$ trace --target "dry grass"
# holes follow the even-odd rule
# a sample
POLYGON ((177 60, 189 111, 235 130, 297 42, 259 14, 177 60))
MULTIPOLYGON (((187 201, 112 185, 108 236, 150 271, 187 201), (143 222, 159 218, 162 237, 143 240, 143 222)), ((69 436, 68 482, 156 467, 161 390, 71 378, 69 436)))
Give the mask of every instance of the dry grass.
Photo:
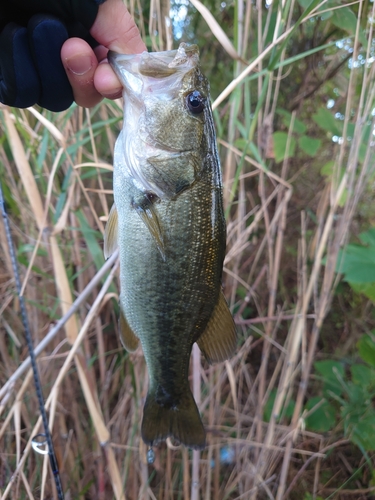
MULTIPOLYGON (((358 203, 375 162, 369 137, 364 161, 358 161, 364 123, 371 118, 375 89, 374 64, 360 74, 352 71, 347 86, 344 132, 341 144, 329 148, 336 165, 330 183, 310 178, 304 194, 314 200, 315 222, 310 219, 295 197, 297 182, 305 182, 303 169, 287 158, 271 172, 262 158, 233 146, 239 132, 235 125, 245 114, 246 96, 241 81, 253 71, 261 72, 268 53, 294 32, 291 20, 293 5, 277 19, 273 44, 265 47, 261 33, 258 40, 258 57, 246 65, 249 17, 257 15, 260 26, 262 13, 249 2, 243 5, 243 28, 235 48, 203 8, 199 10, 226 51, 237 59, 236 76, 213 106, 228 118, 229 132, 219 140, 223 161, 228 227, 227 254, 224 271, 225 293, 234 311, 240 335, 239 349, 232 359, 218 366, 208 367, 195 349, 192 358, 192 385, 207 431, 208 448, 200 453, 174 447, 170 442, 157 448, 154 466, 146 465, 146 447, 140 439, 139 424, 147 388, 146 366, 140 350, 130 356, 122 349, 117 336, 117 265, 114 257, 103 270, 102 235, 111 200, 111 154, 122 116, 121 103, 105 102, 89 112, 73 107, 59 115, 1 107, 0 175, 6 190, 14 240, 21 259, 29 265, 21 268, 32 334, 39 357, 39 369, 66 498, 131 499, 208 499, 302 498, 305 486, 297 486, 304 476, 311 495, 335 493, 320 484, 320 469, 326 454, 349 443, 304 430, 304 404, 319 334, 330 307, 338 277, 335 272, 338 250, 346 240, 358 203), (264 421, 265 408, 277 390, 269 422, 264 421), (347 141, 347 124, 355 122, 353 140, 347 141), (224 108, 223 101, 233 89, 238 93, 224 108), (292 417, 285 415, 290 400, 295 401, 292 417), (292 240, 296 252, 292 255, 285 250, 292 240), (358 100, 353 89, 360 83, 362 89, 358 100)), ((41 430, 37 404, 28 363, 10 259, 0 221, 0 326, 0 386, 0 498, 54 498, 54 485, 47 459, 34 453, 30 445, 31 438, 41 430)), ((249 142, 258 139, 258 151, 264 149, 264 123, 273 123, 282 82, 284 50, 279 53, 279 66, 266 76, 258 72, 258 104, 248 130, 249 142)), ((152 41, 155 50, 172 45, 167 26, 156 23, 169 8, 164 2, 152 2, 150 27, 165 35, 152 41)), ((358 51, 358 31, 353 48, 358 51)))

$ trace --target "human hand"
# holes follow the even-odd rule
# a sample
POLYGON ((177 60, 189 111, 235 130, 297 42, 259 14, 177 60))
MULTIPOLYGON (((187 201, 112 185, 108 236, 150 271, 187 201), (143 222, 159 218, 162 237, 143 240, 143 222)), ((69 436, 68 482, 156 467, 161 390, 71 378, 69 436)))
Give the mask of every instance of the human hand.
POLYGON ((93 50, 88 43, 81 39, 77 38, 68 39, 64 44, 61 51, 61 56, 68 78, 73 89, 74 99, 80 106, 90 107, 100 102, 103 96, 114 99, 120 97, 122 93, 122 86, 108 63, 103 61, 106 57, 108 49, 123 53, 139 53, 145 51, 146 47, 141 38, 138 30, 132 17, 121 0, 108 0, 99 7, 98 14, 90 31, 91 36, 101 44, 93 50))
POLYGON ((80 105, 87 107, 97 104, 103 96, 114 98, 121 95, 121 86, 108 64, 103 62, 108 49, 126 53, 136 53, 146 50, 134 21, 121 0, 81 0, 13 0, 0 3, 0 102, 17 107, 27 107, 36 103, 53 111, 60 111, 69 107, 73 99, 80 105))

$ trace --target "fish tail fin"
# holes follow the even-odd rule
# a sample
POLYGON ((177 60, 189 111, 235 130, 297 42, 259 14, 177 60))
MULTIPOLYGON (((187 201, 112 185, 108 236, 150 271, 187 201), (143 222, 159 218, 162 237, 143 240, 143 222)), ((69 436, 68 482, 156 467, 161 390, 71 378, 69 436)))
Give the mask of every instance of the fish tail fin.
POLYGON ((190 389, 189 388, 178 406, 172 407, 168 407, 158 404, 154 392, 149 392, 146 399, 143 416, 142 427, 142 437, 145 443, 151 446, 170 437, 174 438, 182 444, 190 448, 197 449, 201 449, 205 447, 206 435, 197 407, 190 389))

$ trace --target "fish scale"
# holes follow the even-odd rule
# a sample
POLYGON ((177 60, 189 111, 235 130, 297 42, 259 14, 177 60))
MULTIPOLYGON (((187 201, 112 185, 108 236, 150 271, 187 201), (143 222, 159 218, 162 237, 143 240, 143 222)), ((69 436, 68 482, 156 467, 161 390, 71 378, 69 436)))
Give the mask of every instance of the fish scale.
POLYGON ((120 256, 120 335, 124 347, 133 352, 141 342, 147 365, 150 383, 142 420, 142 438, 147 444, 154 445, 170 436, 187 447, 198 448, 205 447, 205 431, 188 382, 189 363, 193 343, 197 342, 207 360, 212 363, 229 358, 236 348, 236 332, 233 320, 221 290, 226 231, 223 209, 221 175, 207 81, 201 73, 197 47, 181 44, 178 50, 165 52, 134 55, 109 54, 109 61, 124 86, 124 122, 122 131, 116 142, 114 157, 114 207, 111 211, 105 234, 105 253, 107 258, 118 245, 120 256))

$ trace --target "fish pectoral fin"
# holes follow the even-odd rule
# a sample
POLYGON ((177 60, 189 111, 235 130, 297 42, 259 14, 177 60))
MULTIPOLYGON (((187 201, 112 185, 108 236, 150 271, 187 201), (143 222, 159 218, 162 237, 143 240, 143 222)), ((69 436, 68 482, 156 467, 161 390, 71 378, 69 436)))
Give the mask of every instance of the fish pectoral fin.
POLYGON ((224 296, 222 292, 220 292, 218 303, 215 307, 212 315, 204 331, 197 341, 199 347, 206 359, 211 364, 223 361, 230 358, 233 354, 236 348, 237 342, 237 334, 235 324, 232 316, 224 296))
POLYGON ((104 254, 106 260, 114 253, 118 246, 118 213, 115 204, 113 204, 109 214, 108 220, 105 228, 104 239, 104 254))
POLYGON ((119 329, 120 337, 121 342, 124 348, 129 352, 134 352, 138 347, 139 343, 139 339, 130 327, 120 307, 119 329))
POLYGON ((137 212, 148 229, 160 253, 163 260, 165 261, 165 247, 162 232, 157 214, 154 206, 151 201, 147 200, 147 202, 144 201, 143 203, 135 206, 137 212))

